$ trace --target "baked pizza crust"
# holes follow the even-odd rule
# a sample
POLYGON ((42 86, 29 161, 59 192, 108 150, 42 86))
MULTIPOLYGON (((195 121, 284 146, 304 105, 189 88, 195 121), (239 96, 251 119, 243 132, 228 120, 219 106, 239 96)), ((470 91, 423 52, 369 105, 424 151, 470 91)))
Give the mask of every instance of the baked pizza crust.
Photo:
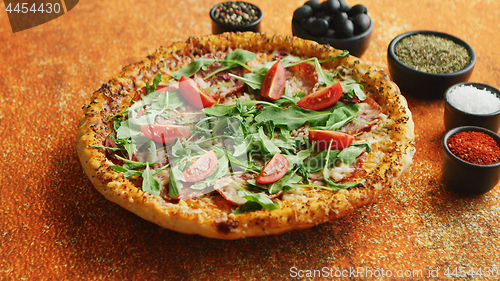
POLYGON ((233 214, 229 203, 217 195, 209 195, 203 199, 190 199, 176 203, 165 202, 161 197, 151 195, 138 188, 121 173, 109 168, 113 164, 107 159, 104 151, 89 145, 103 145, 106 137, 112 132, 112 121, 108 122, 111 116, 125 109, 131 102, 136 90, 144 86, 161 70, 163 83, 171 79, 168 74, 188 64, 182 62, 207 53, 239 48, 257 52, 283 51, 297 56, 315 57, 322 59, 339 55, 341 51, 295 37, 251 33, 228 33, 188 39, 186 42, 175 43, 167 48, 162 47, 142 61, 126 67, 117 75, 93 94, 90 101, 83 108, 83 115, 80 120, 77 136, 77 150, 85 172, 97 190, 110 200, 143 218, 165 228, 187 234, 197 234, 208 237, 223 239, 237 239, 247 237, 278 234, 293 230, 304 229, 344 216, 353 210, 374 202, 386 188, 390 187, 401 174, 411 164, 414 151, 414 124, 405 99, 396 84, 389 80, 385 73, 352 56, 348 56, 322 64, 328 68, 343 67, 363 85, 367 96, 377 101, 387 118, 384 130, 380 133, 384 140, 379 146, 384 146, 384 151, 379 158, 369 160, 373 163, 355 176, 366 179, 364 185, 336 192, 320 189, 298 188, 284 194, 277 210, 263 210, 239 214, 233 214))

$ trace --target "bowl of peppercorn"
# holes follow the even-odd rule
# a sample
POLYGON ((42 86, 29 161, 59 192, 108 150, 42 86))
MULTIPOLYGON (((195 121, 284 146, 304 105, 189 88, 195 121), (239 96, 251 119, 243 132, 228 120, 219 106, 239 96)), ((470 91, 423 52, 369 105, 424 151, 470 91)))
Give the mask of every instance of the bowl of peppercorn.
POLYGON ((471 126, 462 126, 450 130, 446 132, 442 140, 443 153, 442 162, 442 176, 448 188, 456 193, 472 195, 482 194, 487 192, 494 188, 498 183, 500 179, 500 136, 494 132, 481 127, 471 126))
POLYGON ((212 34, 220 34, 226 32, 243 32, 247 31, 260 32, 260 26, 263 16, 262 10, 255 5, 246 2, 238 1, 229 1, 215 5, 210 11, 210 16, 212 20, 212 34))
POLYGON ((367 49, 369 45, 373 29, 373 22, 369 16, 367 7, 362 4, 358 4, 353 6, 348 5, 344 0, 326 0, 322 2, 318 0, 309 0, 293 12, 292 29, 293 35, 304 39, 316 41, 321 44, 329 45, 337 49, 348 50, 351 55, 358 57, 362 56, 367 49))
POLYGON ((418 98, 429 99, 436 99, 443 98, 444 94, 448 88, 455 84, 466 82, 472 74, 476 60, 476 56, 474 51, 471 46, 464 41, 452 35, 440 32, 432 31, 412 31, 400 35, 394 38, 389 44, 387 53, 388 67, 391 78, 399 87, 403 93, 406 93, 418 98))

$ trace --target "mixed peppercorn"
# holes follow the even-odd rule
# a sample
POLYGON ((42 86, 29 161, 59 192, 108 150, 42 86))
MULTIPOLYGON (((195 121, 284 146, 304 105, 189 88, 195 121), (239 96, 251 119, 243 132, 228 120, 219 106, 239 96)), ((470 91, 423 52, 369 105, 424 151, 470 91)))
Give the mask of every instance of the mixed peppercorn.
POLYGON ((256 6, 249 3, 234 1, 236 2, 228 2, 222 3, 215 9, 214 16, 216 20, 222 23, 230 25, 239 25, 237 26, 248 25, 257 21, 260 16, 260 11, 256 6))

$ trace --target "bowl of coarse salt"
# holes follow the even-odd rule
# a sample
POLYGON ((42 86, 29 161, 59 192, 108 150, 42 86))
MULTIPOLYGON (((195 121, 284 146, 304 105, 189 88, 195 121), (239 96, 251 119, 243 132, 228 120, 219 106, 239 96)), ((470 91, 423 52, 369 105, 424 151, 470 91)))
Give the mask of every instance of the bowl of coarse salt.
POLYGON ((457 84, 449 88, 445 93, 444 123, 446 130, 462 126, 476 126, 485 128, 498 133, 500 126, 500 91, 492 86, 480 83, 472 82, 466 82, 457 84))

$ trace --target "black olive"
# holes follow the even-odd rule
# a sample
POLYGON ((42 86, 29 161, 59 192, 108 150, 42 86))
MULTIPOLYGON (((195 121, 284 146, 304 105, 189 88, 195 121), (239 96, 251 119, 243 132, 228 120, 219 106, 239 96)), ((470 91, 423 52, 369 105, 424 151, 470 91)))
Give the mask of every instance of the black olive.
POLYGON ((330 20, 330 28, 335 29, 337 29, 337 26, 347 20, 348 20, 348 16, 347 13, 343 12, 335 12, 333 16, 330 20))
POLYGON ((357 34, 361 33, 366 30, 369 26, 371 21, 369 16, 365 14, 362 13, 355 16, 352 20, 352 22, 354 26, 354 33, 357 34))
POLYGON ((334 38, 336 37, 336 33, 334 29, 328 29, 328 30, 324 36, 324 37, 329 38, 334 38))
POLYGON ((368 11, 367 7, 361 4, 356 4, 358 5, 355 5, 347 12, 349 16, 350 17, 352 18, 359 14, 367 14, 368 12, 368 11))
POLYGON ((350 10, 351 8, 351 6, 346 3, 345 0, 338 0, 340 4, 340 6, 339 11, 346 12, 350 10))
POLYGON ((344 38, 348 38, 352 36, 354 32, 354 26, 352 21, 348 19, 338 24, 335 29, 339 37, 344 38))
POLYGON ((309 28, 309 32, 311 35, 318 36, 323 36, 328 30, 328 23, 325 19, 321 18, 317 18, 310 24, 309 28))
POLYGON ((310 26, 312 23, 316 18, 314 17, 307 17, 309 18, 304 18, 300 23, 301 27, 305 30, 308 31, 310 26))
POLYGON ((339 10, 340 6, 339 0, 327 0, 323 2, 322 3, 322 8, 325 12, 330 13, 334 13, 334 12, 339 10))
POLYGON ((311 7, 313 11, 313 12, 317 12, 321 10, 321 2, 320 4, 319 0, 310 0, 306 2, 305 1, 304 5, 307 5, 311 7))
POLYGON ((293 14, 293 19, 299 21, 300 21, 305 18, 307 18, 313 15, 313 11, 311 7, 307 5, 303 5, 295 10, 293 14))

